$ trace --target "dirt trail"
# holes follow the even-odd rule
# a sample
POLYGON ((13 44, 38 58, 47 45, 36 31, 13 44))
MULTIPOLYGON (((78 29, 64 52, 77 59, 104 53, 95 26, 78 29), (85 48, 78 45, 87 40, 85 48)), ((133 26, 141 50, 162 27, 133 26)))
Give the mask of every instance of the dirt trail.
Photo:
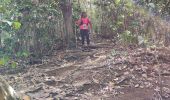
MULTIPOLYGON (((160 93, 158 77, 158 65, 155 61, 154 54, 152 50, 148 51, 143 49, 129 50, 123 48, 119 46, 115 46, 107 42, 103 44, 99 43, 91 47, 92 48, 91 52, 82 52, 81 50, 77 50, 57 51, 49 60, 45 62, 41 65, 36 65, 32 66, 24 73, 13 75, 8 75, 7 78, 13 87, 17 90, 22 94, 23 93, 31 96, 33 100, 95 100, 158 100, 160 97, 160 93)), ((170 72, 169 55, 164 55, 165 51, 163 50, 156 50, 161 53, 158 56, 158 60, 165 62, 160 62, 161 66, 164 65, 162 69, 163 80, 165 80, 163 83, 162 89, 165 100, 170 100, 170 87, 168 79, 170 79, 170 72)), ((169 53, 169 49, 167 49, 168 54, 169 53)))

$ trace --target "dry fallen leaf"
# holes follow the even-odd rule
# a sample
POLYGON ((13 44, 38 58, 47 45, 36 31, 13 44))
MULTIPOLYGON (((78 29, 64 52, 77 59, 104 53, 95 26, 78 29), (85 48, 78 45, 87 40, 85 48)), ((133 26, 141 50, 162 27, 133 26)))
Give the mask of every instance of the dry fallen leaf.
POLYGON ((31 100, 31 97, 27 95, 24 95, 23 98, 23 100, 31 100))

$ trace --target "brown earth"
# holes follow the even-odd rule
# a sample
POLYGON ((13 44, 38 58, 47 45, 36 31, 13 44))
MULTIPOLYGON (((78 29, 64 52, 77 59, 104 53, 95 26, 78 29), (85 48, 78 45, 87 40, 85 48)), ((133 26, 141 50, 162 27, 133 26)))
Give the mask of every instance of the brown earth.
POLYGON ((73 50, 61 51, 57 51, 49 60, 45 60, 43 64, 30 66, 24 73, 12 74, 7 74, 5 78, 6 78, 11 85, 21 94, 26 94, 30 96, 34 100, 170 100, 170 48, 156 48, 144 49, 140 48, 131 50, 123 47, 111 45, 112 43, 105 42, 107 43, 99 43, 95 45, 91 46, 91 52, 84 52, 79 49, 73 50))

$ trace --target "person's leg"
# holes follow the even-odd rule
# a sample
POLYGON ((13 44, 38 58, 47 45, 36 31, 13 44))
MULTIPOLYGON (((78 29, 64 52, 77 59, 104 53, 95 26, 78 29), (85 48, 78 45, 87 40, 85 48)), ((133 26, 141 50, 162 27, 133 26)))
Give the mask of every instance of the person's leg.
POLYGON ((85 37, 87 44, 87 48, 86 46, 85 50, 88 51, 90 50, 89 45, 90 44, 89 33, 88 32, 90 31, 86 30, 85 30, 84 34, 85 32, 85 37))
POLYGON ((84 30, 80 30, 81 39, 82 45, 83 47, 85 39, 85 35, 84 30))
POLYGON ((89 32, 90 31, 86 30, 86 37, 87 45, 89 46, 90 43, 89 32))

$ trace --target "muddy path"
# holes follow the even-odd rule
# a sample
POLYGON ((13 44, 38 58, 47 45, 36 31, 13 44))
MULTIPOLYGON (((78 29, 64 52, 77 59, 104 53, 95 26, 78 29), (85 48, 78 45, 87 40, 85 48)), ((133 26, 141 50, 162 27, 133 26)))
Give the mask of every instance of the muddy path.
POLYGON ((34 100, 162 100, 170 100, 170 65, 169 61, 170 57, 169 53, 170 49, 159 49, 155 50, 137 49, 130 50, 123 47, 113 45, 107 42, 105 43, 98 43, 94 46, 92 46, 90 52, 84 52, 79 49, 73 50, 60 51, 54 52, 53 56, 47 61, 42 64, 30 66, 25 72, 11 75, 6 75, 9 82, 21 95, 25 94, 30 96, 34 100), (160 78, 159 74, 160 72, 161 69, 161 81, 159 80, 160 78), (157 58, 155 58, 155 53, 157 53, 157 58), (162 97, 159 96, 162 95, 162 97))

